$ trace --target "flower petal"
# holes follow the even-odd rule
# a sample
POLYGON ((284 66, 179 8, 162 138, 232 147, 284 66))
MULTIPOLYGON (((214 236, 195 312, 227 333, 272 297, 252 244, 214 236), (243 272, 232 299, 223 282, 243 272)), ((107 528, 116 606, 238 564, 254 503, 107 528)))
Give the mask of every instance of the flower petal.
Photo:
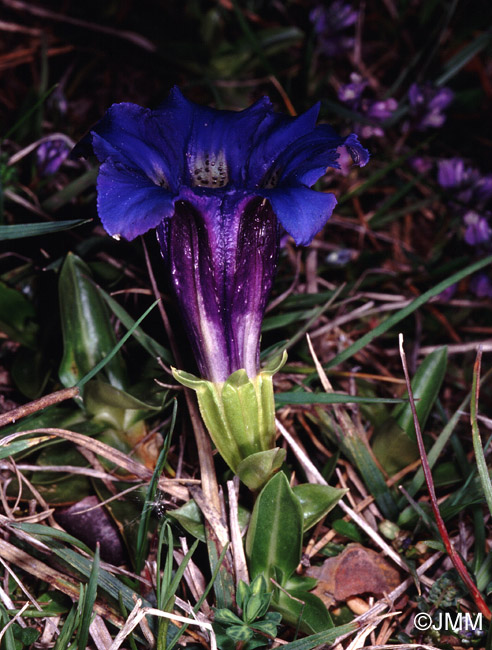
POLYGON ((134 170, 140 170, 156 185, 164 186, 176 191, 183 175, 184 158, 183 152, 188 135, 189 119, 185 109, 176 110, 170 105, 153 111, 134 104, 125 103, 113 105, 92 131, 92 144, 95 154, 101 162, 110 159, 134 170))
POLYGON ((294 183, 302 183, 310 188, 325 172, 328 167, 339 167, 337 160, 339 155, 337 151, 338 147, 346 146, 355 163, 362 167, 369 161, 369 152, 361 146, 356 135, 352 134, 345 138, 338 135, 330 126, 323 124, 305 136, 297 140, 278 158, 279 180, 279 185, 288 185, 294 183))
POLYGON ((249 159, 245 164, 245 180, 249 186, 259 185, 264 181, 268 182, 268 174, 275 171, 271 166, 276 167, 275 162, 281 152, 285 150, 294 142, 312 131, 315 127, 321 104, 317 103, 302 115, 296 118, 290 117, 271 111, 262 122, 255 135, 255 143, 249 159))
POLYGON ((176 88, 174 97, 180 96, 179 102, 187 105, 190 117, 190 125, 189 138, 185 148, 188 165, 188 185, 206 187, 221 187, 221 184, 214 183, 216 168, 221 163, 224 167, 225 186, 228 182, 239 185, 244 183, 243 173, 244 165, 250 154, 251 149, 255 146, 255 136, 259 126, 272 111, 271 102, 267 97, 263 97, 250 107, 242 111, 218 110, 198 105, 184 98, 176 88))
POLYGON ((162 221, 172 215, 174 210, 174 199, 173 195, 161 187, 155 185, 141 172, 129 169, 122 165, 109 160, 101 165, 97 181, 98 201, 98 212, 104 227, 109 234, 115 236, 122 236, 127 239, 131 240, 155 227, 162 221))
POLYGON ((330 193, 317 192, 303 186, 293 187, 286 186, 273 189, 261 191, 262 196, 269 199, 278 220, 283 227, 294 239, 297 245, 307 245, 330 217, 337 202, 335 196, 330 193))

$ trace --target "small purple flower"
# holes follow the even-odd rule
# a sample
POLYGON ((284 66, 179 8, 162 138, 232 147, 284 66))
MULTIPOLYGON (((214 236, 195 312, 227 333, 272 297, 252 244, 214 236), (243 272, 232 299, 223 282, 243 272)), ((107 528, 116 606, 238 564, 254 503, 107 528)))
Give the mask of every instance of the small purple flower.
POLYGON ((53 139, 41 143, 37 150, 37 164, 39 172, 42 176, 47 176, 56 173, 62 164, 68 156, 70 152, 70 148, 64 140, 60 139, 53 139))
POLYGON ((339 87, 338 94, 339 100, 346 104, 352 111, 357 111, 366 119, 372 122, 372 124, 357 125, 355 130, 364 138, 368 138, 373 136, 382 137, 384 133, 381 123, 388 119, 397 108, 398 104, 394 98, 389 98, 385 100, 375 100, 361 97, 368 83, 361 76, 356 73, 351 73, 350 78, 350 83, 339 87))
POLYGON ((443 188, 454 190, 454 198, 462 203, 478 209, 483 209, 486 204, 492 197, 492 175, 482 176, 478 169, 471 167, 466 167, 464 161, 459 158, 438 161, 438 182, 443 188))
POLYGON ((478 273, 472 277, 470 283, 470 287, 473 292, 477 297, 482 298, 492 298, 492 283, 491 279, 487 274, 482 272, 483 273, 478 273))
POLYGON ((428 173, 432 169, 433 165, 432 161, 427 158, 423 157, 415 156, 417 157, 410 158, 409 161, 410 166, 419 174, 424 174, 428 173))
POLYGON ((492 236, 492 230, 489 225, 487 219, 483 216, 472 210, 470 210, 464 215, 463 220, 466 227, 464 237, 465 241, 470 245, 475 246, 479 246, 490 241, 492 236))
POLYGON ((274 112, 269 99, 264 97, 242 112, 221 111, 193 104, 175 87, 165 102, 154 110, 127 103, 114 105, 78 147, 78 153, 92 147, 101 164, 97 183, 99 216, 109 235, 131 239, 155 228, 167 270, 202 377, 222 383, 236 370, 244 368, 251 379, 258 375, 260 327, 276 269, 280 231, 286 230, 298 244, 308 244, 330 216, 336 203, 334 195, 309 189, 330 167, 338 167, 337 147, 346 146, 356 164, 365 165, 370 157, 354 134, 342 139, 329 125, 316 126, 319 104, 296 119, 274 112))
POLYGON ((492 175, 490 174, 478 179, 475 183, 473 187, 473 191, 475 199, 477 202, 477 204, 482 206, 486 204, 492 197, 492 175))
POLYGON ((444 124, 446 117, 443 112, 454 99, 454 94, 450 89, 446 88, 438 89, 429 84, 419 85, 414 83, 410 86, 408 94, 411 111, 417 129, 422 130, 430 127, 435 128, 439 128, 444 124))
POLYGON ((340 86, 338 93, 338 97, 340 101, 348 106, 353 110, 357 110, 360 105, 361 97, 363 92, 368 84, 368 82, 361 76, 353 71, 350 76, 350 83, 340 86))
POLYGON ((357 22, 358 12, 352 9, 350 5, 343 2, 343 0, 334 0, 327 6, 320 4, 311 11, 309 16, 318 37, 318 46, 320 51, 325 55, 329 57, 340 55, 354 47, 354 38, 342 33, 348 28, 357 22))
POLYGON ((440 293, 438 296, 439 299, 446 302, 452 299, 455 294, 457 289, 457 286, 458 285, 454 284, 449 287, 440 293))
POLYGON ((387 100, 377 101, 363 100, 362 104, 364 112, 368 118, 377 121, 383 121, 389 118, 397 108, 398 104, 396 100, 392 98, 385 99, 387 100))
POLYGON ((468 175, 468 169, 467 171, 463 160, 459 158, 455 158, 451 159, 445 159, 438 162, 438 182, 440 186, 446 189, 461 187, 468 175))

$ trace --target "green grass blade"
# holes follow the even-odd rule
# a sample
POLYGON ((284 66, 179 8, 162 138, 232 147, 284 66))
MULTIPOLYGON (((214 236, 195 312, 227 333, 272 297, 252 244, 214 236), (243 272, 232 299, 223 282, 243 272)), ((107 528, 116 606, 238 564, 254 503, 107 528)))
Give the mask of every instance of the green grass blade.
POLYGON ((357 623, 353 622, 347 624, 335 627, 329 629, 312 635, 286 644, 282 646, 282 650, 311 650, 318 646, 330 645, 339 637, 357 630, 357 623))
POLYGON ((95 183, 98 175, 98 168, 89 170, 63 188, 55 194, 44 201, 41 206, 46 212, 54 212, 70 202, 74 198, 78 196, 84 191, 95 183))
POLYGON ((70 641, 73 635, 74 631, 78 625, 79 617, 79 612, 77 604, 74 604, 67 616, 54 646, 53 650, 66 650, 69 646, 70 641))
POLYGON ((61 530, 56 529, 46 525, 38 524, 33 524, 25 522, 15 522, 13 521, 8 523, 9 527, 15 528, 23 531, 29 534, 41 537, 47 537, 50 539, 56 539, 75 546, 92 556, 93 554, 92 550, 82 542, 71 535, 61 530))
POLYGON ((148 536, 152 507, 155 501, 159 478, 163 470, 166 461, 171 439, 175 424, 177 409, 177 403, 175 400, 170 428, 159 455, 152 477, 150 481, 139 524, 137 535, 135 565, 135 569, 138 574, 142 570, 148 547, 148 536))
MULTIPOLYGON (((223 562, 225 556, 228 549, 227 545, 222 551, 220 555, 216 564, 210 580, 205 589, 204 592, 196 604, 193 609, 194 613, 198 612, 202 604, 208 595, 212 588, 217 578, 223 562)), ((171 650, 176 644, 181 636, 186 632, 188 625, 184 624, 179 630, 170 643, 167 650, 171 650)))
MULTIPOLYGON (((167 363, 172 363, 173 359, 169 351, 152 338, 146 334, 138 327, 133 330, 133 336, 142 347, 154 358, 158 357, 167 363)), ((100 287, 96 285, 99 292, 111 310, 127 329, 131 329, 135 324, 134 320, 123 307, 100 287)))
POLYGON ((93 609, 96 598, 97 592, 99 568, 99 545, 98 543, 93 560, 91 573, 87 587, 85 591, 82 607, 82 613, 77 638, 77 646, 78 650, 85 650, 86 648, 89 636, 89 629, 93 615, 93 609))
POLYGON ((326 370, 333 367, 352 357, 355 354, 376 338, 386 332, 422 306, 432 298, 438 295, 451 286, 459 282, 464 278, 485 267, 492 264, 492 255, 487 257, 475 263, 468 266, 452 275, 421 295, 404 308, 389 317, 381 324, 366 334, 335 357, 330 362, 323 367, 326 370))
POLYGON ((375 499, 385 518, 392 520, 396 519, 399 513, 399 509, 382 473, 369 449, 365 433, 359 433, 358 429, 352 423, 348 415, 341 414, 336 416, 339 422, 338 427, 323 410, 316 409, 317 419, 313 418, 325 434, 358 469, 368 490, 375 499))
POLYGON ((473 374, 472 395, 470 405, 470 417, 472 432, 473 445, 478 473, 489 511, 492 515, 492 483, 490 478, 482 444, 477 418, 479 391, 479 381, 481 361, 482 349, 479 348, 473 374))
POLYGON ((127 332, 109 354, 103 359, 88 373, 77 382, 77 387, 81 388, 101 370, 118 352, 135 330, 155 307, 159 303, 159 298, 149 307, 127 332))
POLYGON ((69 220, 46 223, 32 223, 12 225, 0 225, 0 241, 7 240, 22 239, 28 237, 40 236, 66 230, 71 229, 90 222, 92 219, 80 219, 76 220, 69 220))
POLYGON ((334 393, 310 393, 303 391, 287 392, 275 394, 275 402, 278 407, 286 405, 301 404, 351 404, 356 403, 365 404, 384 403, 400 404, 406 401, 398 398, 377 398, 334 393))
POLYGON ((2 604, 0 604, 0 628, 3 632, 2 646, 2 650, 17 650, 17 648, 13 634, 12 624, 5 630, 10 621, 8 613, 2 604))
POLYGON ((7 132, 0 140, 0 145, 2 145, 5 140, 9 139, 14 132, 26 121, 30 118, 30 117, 46 100, 57 87, 59 84, 55 84, 45 92, 42 95, 35 104, 28 109, 7 132))
POLYGON ((442 86, 453 77, 474 57, 492 42, 492 31, 490 28, 489 30, 481 34, 473 41, 463 48, 447 62, 444 71, 436 81, 436 86, 442 86))

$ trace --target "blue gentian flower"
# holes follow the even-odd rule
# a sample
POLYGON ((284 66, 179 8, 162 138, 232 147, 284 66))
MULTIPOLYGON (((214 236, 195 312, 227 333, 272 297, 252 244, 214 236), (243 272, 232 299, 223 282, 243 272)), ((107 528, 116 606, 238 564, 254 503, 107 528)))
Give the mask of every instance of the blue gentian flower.
POLYGON ((259 342, 261 322, 277 266, 279 235, 283 229, 299 244, 308 244, 330 216, 336 203, 334 195, 309 189, 330 167, 337 167, 337 148, 345 146, 360 167, 367 163, 370 154, 359 144, 356 134, 341 138, 328 124, 316 126, 319 104, 296 119, 274 112, 270 100, 264 97, 243 112, 222 111, 200 106, 186 99, 175 87, 165 102, 154 111, 131 103, 115 104, 78 147, 78 154, 91 147, 101 163, 97 184, 99 216, 109 235, 131 239, 155 229, 201 376, 214 382, 223 382, 236 370, 245 369, 249 377, 256 377, 259 370, 259 342))

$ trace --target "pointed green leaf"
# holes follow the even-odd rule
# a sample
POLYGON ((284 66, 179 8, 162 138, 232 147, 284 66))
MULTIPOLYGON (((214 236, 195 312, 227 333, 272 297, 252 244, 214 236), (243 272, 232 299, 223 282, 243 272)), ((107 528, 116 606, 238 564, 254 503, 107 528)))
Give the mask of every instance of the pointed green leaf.
POLYGON ((285 474, 280 472, 273 477, 262 490, 255 503, 248 531, 246 542, 246 551, 249 561, 250 574, 253 578, 260 574, 264 575, 270 588, 269 579, 275 574, 275 568, 280 569, 285 577, 291 576, 300 561, 302 546, 303 517, 300 504, 289 485, 285 474))
POLYGON ((328 486, 316 484, 301 484, 292 488, 301 505, 303 516, 303 531, 305 532, 323 518, 338 502, 349 489, 339 489, 328 486))
POLYGON ((294 626, 299 625, 299 629, 308 634, 321 632, 329 629, 333 627, 333 622, 329 613, 326 607, 319 597, 305 591, 295 591, 288 593, 277 589, 272 605, 275 609, 281 613, 284 620, 294 626))
MULTIPOLYGON (((59 294, 64 346, 64 352, 59 371, 60 378, 64 386, 69 387, 76 384, 113 350, 117 343, 107 308, 92 281, 90 271, 86 264, 74 254, 69 253, 63 265, 59 280, 59 294)), ((126 371, 121 355, 117 353, 104 368, 104 372, 110 384, 121 389, 125 389, 126 379, 126 371)))
POLYGON ((258 452, 247 457, 238 465, 237 474, 243 483, 251 490, 256 492, 261 489, 274 473, 278 471, 285 459, 286 451, 280 448, 277 448, 266 451, 258 452))
MULTIPOLYGON (((385 470, 390 474, 395 473, 418 458, 419 454, 415 438, 415 429, 410 404, 406 403, 395 408, 390 419, 375 431, 372 440, 372 448, 375 455, 385 470)), ((425 429, 425 424, 438 396, 445 375, 447 364, 447 347, 442 347, 428 355, 419 367, 412 380, 412 391, 416 400, 416 408, 421 428, 425 429)))

